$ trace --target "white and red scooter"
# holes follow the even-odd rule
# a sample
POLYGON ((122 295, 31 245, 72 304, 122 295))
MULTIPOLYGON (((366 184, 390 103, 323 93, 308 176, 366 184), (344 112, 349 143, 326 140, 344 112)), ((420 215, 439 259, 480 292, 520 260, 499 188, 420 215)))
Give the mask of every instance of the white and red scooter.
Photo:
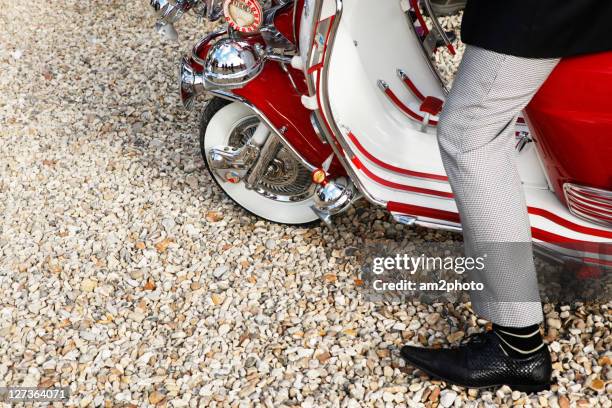
MULTIPOLYGON (((202 38, 180 64, 180 92, 184 105, 192 107, 199 94, 212 95, 201 116, 200 140, 202 153, 214 180, 236 203, 260 217, 279 223, 304 224, 320 218, 327 222, 360 198, 387 209, 398 222, 457 231, 462 230, 459 215, 441 160, 436 139, 436 123, 448 90, 431 60, 441 47, 453 52, 452 44, 437 22, 428 0, 303 0, 289 1, 225 0, 151 0, 159 15, 158 30, 175 36, 173 25, 188 9, 212 21, 223 16, 228 24, 202 38)), ((540 250, 561 259, 608 267, 612 265, 612 52, 563 60, 516 123, 516 156, 530 215, 533 238, 540 250)))

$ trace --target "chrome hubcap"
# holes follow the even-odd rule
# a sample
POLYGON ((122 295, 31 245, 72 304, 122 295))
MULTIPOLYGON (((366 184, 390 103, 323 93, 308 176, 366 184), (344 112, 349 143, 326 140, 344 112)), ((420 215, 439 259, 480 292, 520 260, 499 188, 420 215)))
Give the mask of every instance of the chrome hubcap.
MULTIPOLYGON (((285 201, 290 202, 301 201, 310 197, 314 194, 315 185, 312 182, 309 170, 305 167, 283 146, 277 154, 268 167, 264 175, 254 190, 265 197, 279 201, 285 201)), ((231 131, 228 143, 231 148, 240 148, 245 145, 252 136, 261 121, 255 116, 245 118, 236 124, 231 131)))

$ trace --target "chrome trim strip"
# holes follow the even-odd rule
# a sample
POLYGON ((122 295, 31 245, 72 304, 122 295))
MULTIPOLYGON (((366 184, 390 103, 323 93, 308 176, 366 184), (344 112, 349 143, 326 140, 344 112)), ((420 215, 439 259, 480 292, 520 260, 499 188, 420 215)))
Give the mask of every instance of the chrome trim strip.
MULTIPOLYGON (((325 92, 316 88, 313 79, 314 74, 308 74, 308 70, 311 66, 305 66, 305 72, 310 93, 316 92, 320 95, 319 99, 322 104, 315 112, 317 119, 321 124, 328 123, 332 133, 330 135, 326 126, 322 126, 321 130, 336 155, 359 191, 367 200, 376 205, 382 206, 386 206, 386 202, 372 196, 362 184, 353 168, 336 144, 333 134, 338 135, 337 142, 339 143, 342 150, 346 151, 347 155, 354 156, 350 147, 345 141, 341 131, 336 124, 332 114, 326 87, 323 87, 325 92)), ((332 25, 329 29, 329 36, 325 53, 323 56, 323 65, 321 70, 316 74, 322 76, 319 80, 319 86, 327 81, 329 64, 328 59, 333 49, 336 34, 342 14, 343 7, 342 0, 336 0, 336 12, 332 25)), ((316 0, 316 6, 317 14, 315 14, 317 21, 320 17, 323 0, 316 0)), ((310 58, 307 60, 310 65, 310 58)))
POLYGON ((323 132, 322 127, 318 121, 318 119, 315 113, 316 112, 312 112, 310 116, 310 120, 311 124, 312 125, 315 132, 323 144, 328 144, 328 142, 323 135, 323 132))
MULTIPOLYGON (((311 66, 311 62, 313 51, 313 46, 315 39, 316 31, 315 33, 315 28, 318 27, 318 18, 321 16, 323 0, 314 0, 315 2, 311 27, 308 28, 312 31, 311 43, 307 50, 306 59, 305 58, 306 63, 304 67, 304 73, 306 78, 307 86, 310 95, 314 95, 316 92, 316 85, 312 79, 312 74, 308 74, 308 70, 311 66)), ((300 28, 302 31, 303 27, 300 28)))
POLYGON ((279 31, 275 24, 274 20, 278 12, 289 5, 289 1, 285 3, 281 3, 271 7, 264 11, 264 20, 261 28, 260 29, 260 34, 264 40, 268 48, 276 50, 281 50, 284 52, 288 52, 294 55, 297 49, 295 45, 279 31))
POLYGON ((593 201, 601 201, 601 203, 608 204, 612 205, 612 191, 589 187, 579 185, 571 183, 564 183, 564 189, 571 189, 574 194, 582 196, 586 193, 586 197, 582 197, 584 198, 593 201), (594 195, 597 197, 592 197, 589 195, 594 195))
POLYGON ((297 157, 302 164, 310 171, 315 171, 318 167, 311 164, 285 139, 283 132, 279 131, 265 115, 265 114, 249 101, 229 91, 219 90, 212 90, 207 93, 235 102, 239 102, 244 104, 250 108, 279 138, 284 146, 297 157))
MULTIPOLYGON (((585 220, 605 227, 612 228, 612 222, 607 221, 587 212, 598 213, 598 210, 612 213, 612 209, 599 207, 598 205, 612 205, 612 192, 606 190, 578 185, 571 183, 564 183, 563 188, 567 206, 571 214, 577 217, 585 220)), ((602 217, 612 218, 611 214, 601 214, 602 217)))
POLYGON ((445 223, 440 221, 434 221, 430 220, 424 221, 417 217, 415 224, 422 227, 431 229, 435 229, 449 231, 453 232, 462 233, 462 227, 445 223))
POLYGON ((437 127, 438 121, 430 119, 433 115, 426 113, 422 114, 422 111, 415 111, 411 108, 402 102, 384 80, 378 80, 377 83, 379 90, 384 94, 385 98, 407 118, 421 125, 421 130, 424 131, 427 126, 432 127, 437 127), (420 120, 412 115, 418 116, 421 120, 420 120), (392 99, 396 97, 396 100, 392 99))
POLYGON ((612 227, 612 223, 609 223, 604 220, 600 219, 588 214, 586 214, 576 208, 572 206, 568 206, 569 210, 571 214, 572 214, 578 218, 606 227, 612 227))
POLYGON ((404 214, 400 212, 391 212, 393 219, 398 223, 410 226, 417 225, 425 228, 441 230, 462 233, 462 227, 456 225, 447 223, 442 221, 429 219, 426 221, 416 216, 408 214, 404 214))
POLYGON ((601 205, 606 205, 601 203, 597 204, 593 204, 591 199, 590 203, 588 198, 578 197, 578 194, 571 190, 565 190, 566 194, 566 199, 571 202, 578 206, 594 212, 600 211, 609 213, 608 217, 612 218, 612 208, 607 208, 599 206, 601 205))
POLYGON ((299 34, 297 31, 298 21, 298 14, 297 12, 298 2, 299 1, 295 0, 293 2, 293 29, 293 37, 297 54, 300 54, 299 34))

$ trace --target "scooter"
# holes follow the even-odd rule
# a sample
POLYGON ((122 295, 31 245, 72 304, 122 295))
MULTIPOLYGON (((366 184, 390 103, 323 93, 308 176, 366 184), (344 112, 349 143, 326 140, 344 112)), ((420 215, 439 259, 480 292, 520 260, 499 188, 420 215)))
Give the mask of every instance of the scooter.
MULTIPOLYGON (((455 52, 452 41, 441 26, 428 0, 275 0, 151 0, 158 15, 157 31, 173 39, 177 36, 173 25, 188 10, 211 21, 226 20, 219 28, 200 39, 180 63, 180 99, 188 109, 204 94, 210 97, 202 112, 200 127, 201 153, 213 179, 230 198, 249 212, 273 222, 300 225, 320 219, 327 223, 361 198, 388 210, 399 223, 461 232, 461 222, 437 145, 436 124, 449 88, 434 64, 436 52, 455 52)), ((612 264, 612 52, 563 59, 516 122, 516 157, 526 196, 534 241, 539 252, 555 259, 609 268, 612 264)))

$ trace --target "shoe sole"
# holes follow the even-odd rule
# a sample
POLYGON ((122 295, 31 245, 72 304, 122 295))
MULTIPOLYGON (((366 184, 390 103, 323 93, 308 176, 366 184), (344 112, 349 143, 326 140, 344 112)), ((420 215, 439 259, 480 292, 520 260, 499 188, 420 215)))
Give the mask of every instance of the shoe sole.
POLYGON ((511 388, 511 389, 523 392, 530 393, 538 392, 550 389, 550 384, 529 385, 507 384, 506 383, 489 385, 483 386, 476 386, 458 383, 454 381, 445 378, 426 369, 406 358, 402 356, 406 361, 418 369, 424 372, 434 379, 438 379, 443 381, 447 383, 447 384, 459 386, 466 388, 479 389, 499 388, 505 385, 511 388))

